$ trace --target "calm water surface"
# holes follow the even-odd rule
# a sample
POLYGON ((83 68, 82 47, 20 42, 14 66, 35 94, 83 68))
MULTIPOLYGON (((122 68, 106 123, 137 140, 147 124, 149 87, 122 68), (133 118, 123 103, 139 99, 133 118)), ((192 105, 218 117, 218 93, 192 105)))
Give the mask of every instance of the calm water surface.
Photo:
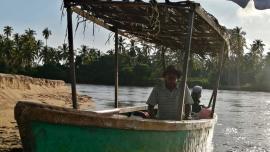
MULTIPOLYGON (((218 115, 218 121, 215 127, 214 138, 214 152, 270 152, 270 93, 238 91, 224 91, 222 90, 218 92, 218 98, 216 107, 216 111, 218 115)), ((113 108, 114 100, 114 86, 94 85, 78 85, 78 89, 82 95, 83 94, 91 96, 96 103, 96 110, 113 108)), ((119 98, 120 106, 127 106, 144 105, 153 87, 119 87, 119 98)), ((202 103, 207 104, 213 91, 204 89, 202 93, 202 103)))

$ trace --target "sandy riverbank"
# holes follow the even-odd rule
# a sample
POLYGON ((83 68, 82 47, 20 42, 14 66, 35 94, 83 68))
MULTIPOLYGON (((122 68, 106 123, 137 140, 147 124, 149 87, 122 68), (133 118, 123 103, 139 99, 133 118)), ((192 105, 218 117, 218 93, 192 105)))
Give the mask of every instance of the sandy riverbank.
MULTIPOLYGON (((14 107, 17 101, 23 100, 46 104, 54 105, 64 107, 72 107, 71 103, 71 93, 70 88, 66 85, 64 81, 40 79, 20 75, 0 74, 0 152, 13 151, 21 148, 21 144, 16 122, 14 118, 14 107)), ((78 101, 80 109, 86 109, 95 105, 89 96, 83 96, 79 95, 78 97, 79 101, 78 101)))

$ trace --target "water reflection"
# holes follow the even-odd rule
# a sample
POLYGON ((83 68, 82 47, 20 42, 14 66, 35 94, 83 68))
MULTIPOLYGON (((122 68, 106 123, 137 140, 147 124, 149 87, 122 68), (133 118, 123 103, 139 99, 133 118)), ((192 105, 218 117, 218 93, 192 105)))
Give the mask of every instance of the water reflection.
MULTIPOLYGON (((214 152, 270 152, 270 93, 238 91, 227 91, 223 90, 218 93, 216 109, 218 116, 218 121, 215 127, 214 138, 214 152)), ((83 94, 91 96, 96 103, 96 109, 105 109, 113 107, 114 103, 114 86, 92 85, 79 85, 78 90, 83 94)), ((119 87, 119 103, 121 107, 128 106, 133 106, 144 105, 152 89, 151 87, 119 87)), ((202 93, 202 103, 208 106, 208 104, 212 91, 204 89, 202 93)))
MULTIPOLYGON (((78 90, 82 93, 80 94, 85 94, 91 96, 96 103, 96 106, 94 110, 108 109, 113 107, 114 105, 114 86, 94 85, 78 85, 78 90)), ((119 98, 118 96, 119 102, 119 107, 136 106, 145 105, 145 103, 152 89, 152 87, 119 87, 119 98)))

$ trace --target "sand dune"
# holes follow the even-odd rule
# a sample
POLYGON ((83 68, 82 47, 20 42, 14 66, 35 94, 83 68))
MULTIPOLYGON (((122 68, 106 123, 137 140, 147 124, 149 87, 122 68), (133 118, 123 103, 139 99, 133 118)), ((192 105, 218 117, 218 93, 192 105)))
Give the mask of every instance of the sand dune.
MULTIPOLYGON (((54 105, 64 107, 72 107, 71 103, 71 93, 70 88, 66 85, 64 81, 56 80, 51 80, 35 78, 30 77, 21 75, 0 74, 0 151, 8 151, 16 149, 21 148, 17 126, 16 122, 14 118, 14 108, 17 101, 31 101, 39 103, 54 105)), ((95 106, 91 99, 91 97, 78 95, 79 109, 85 109, 95 106)))

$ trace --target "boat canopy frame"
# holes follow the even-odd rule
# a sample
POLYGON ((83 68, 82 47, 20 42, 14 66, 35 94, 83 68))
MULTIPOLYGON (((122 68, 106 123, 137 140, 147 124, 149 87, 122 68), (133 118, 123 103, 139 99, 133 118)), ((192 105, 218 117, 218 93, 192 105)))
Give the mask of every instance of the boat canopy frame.
POLYGON ((147 2, 139 1, 131 2, 127 0, 120 1, 104 0, 106 1, 94 0, 64 0, 64 6, 67 11, 67 22, 70 58, 70 64, 73 108, 77 110, 76 86, 76 82, 74 60, 72 18, 72 12, 74 12, 86 19, 102 27, 115 33, 115 109, 118 105, 118 34, 128 38, 152 44, 161 45, 171 49, 182 50, 184 51, 183 75, 181 86, 181 92, 179 108, 179 120, 182 120, 185 90, 187 79, 189 58, 191 53, 195 53, 201 55, 219 56, 218 64, 219 68, 215 86, 209 104, 210 106, 212 103, 212 116, 214 116, 214 112, 222 67, 224 51, 229 50, 229 36, 225 27, 220 25, 215 17, 207 12, 197 3, 191 1, 187 1, 163 3, 158 3, 154 1, 147 2))

